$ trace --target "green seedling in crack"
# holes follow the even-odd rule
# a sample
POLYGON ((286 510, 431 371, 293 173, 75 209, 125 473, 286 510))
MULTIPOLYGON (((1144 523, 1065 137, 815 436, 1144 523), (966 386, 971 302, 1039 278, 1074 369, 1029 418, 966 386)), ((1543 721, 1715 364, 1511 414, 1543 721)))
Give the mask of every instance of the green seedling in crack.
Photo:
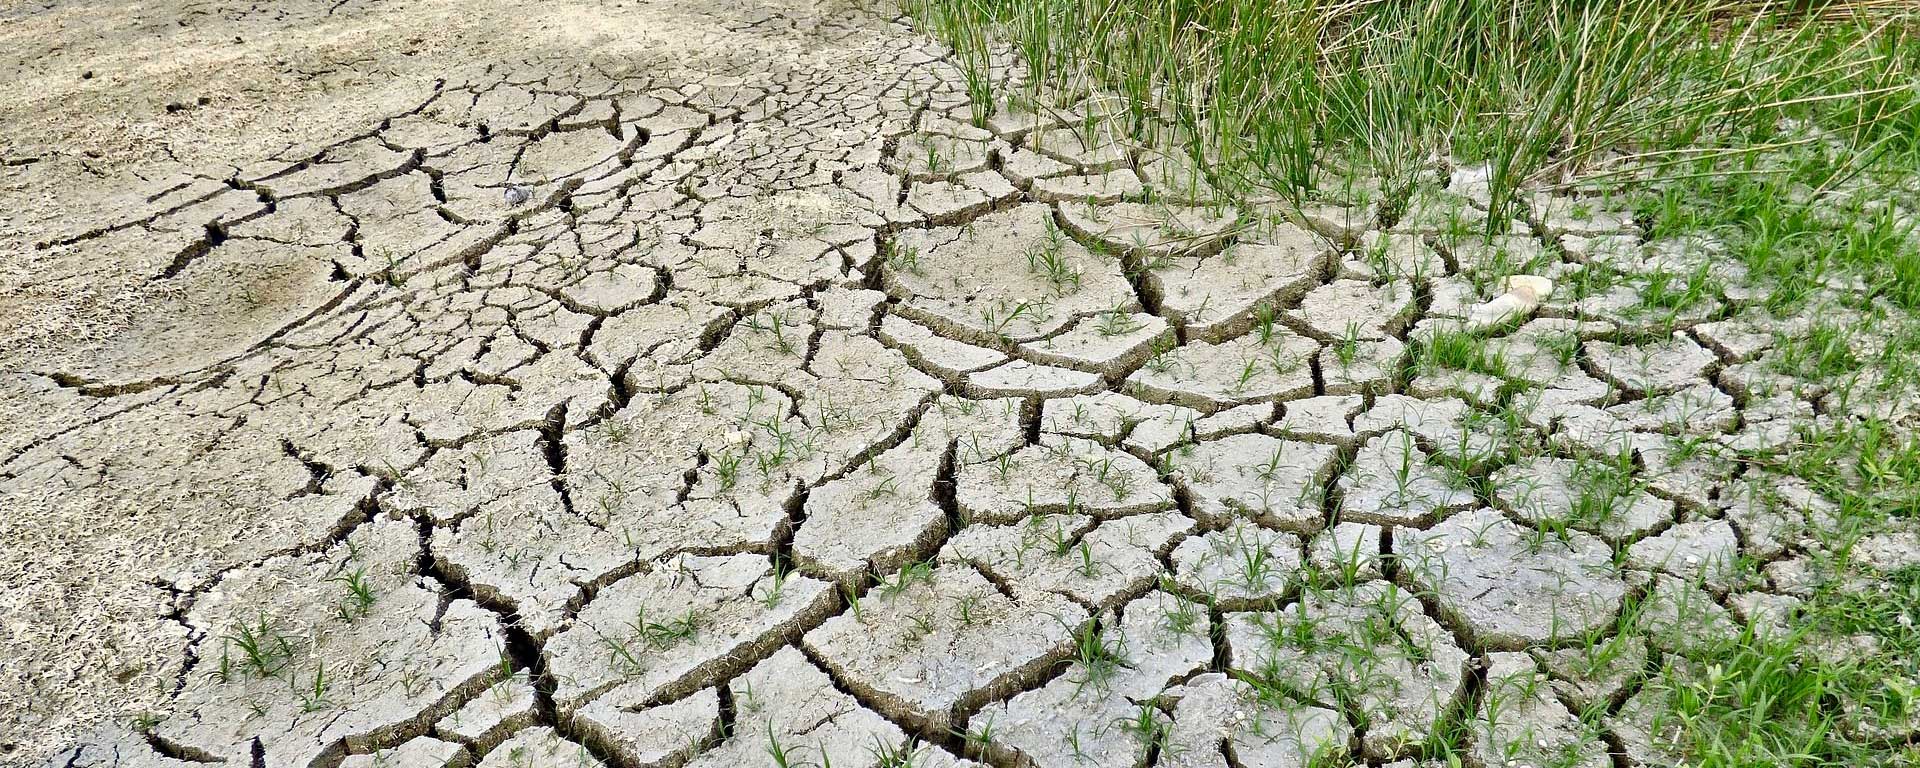
POLYGON ((368 617, 377 598, 365 567, 361 567, 351 573, 332 579, 343 584, 347 591, 347 596, 339 608, 340 617, 344 620, 368 617))

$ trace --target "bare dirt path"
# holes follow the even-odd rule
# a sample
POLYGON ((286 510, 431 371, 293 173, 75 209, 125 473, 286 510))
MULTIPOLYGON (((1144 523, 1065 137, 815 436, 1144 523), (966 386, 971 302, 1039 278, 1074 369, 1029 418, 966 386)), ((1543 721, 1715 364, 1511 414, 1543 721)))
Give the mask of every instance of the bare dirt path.
POLYGON ((1639 237, 1627 217, 1537 200, 1515 236, 1491 246, 1445 246, 1447 222, 1484 215, 1469 172, 1385 223, 1358 198, 1297 213, 1224 207, 1183 164, 1110 139, 1093 103, 1042 116, 1007 111, 974 128, 964 77, 898 21, 801 3, 342 3, 24 4, 0 12, 0 183, 0 716, 0 761, 70 765, 762 764, 906 765, 1017 764, 1301 765, 1330 753, 1381 762, 1418 755, 1432 732, 1464 719, 1474 754, 1608 764, 1609 751, 1657 748, 1628 707, 1599 734, 1567 708, 1581 696, 1625 700, 1631 675, 1572 667, 1549 651, 1584 638, 1630 634, 1642 654, 1675 650, 1671 616, 1726 616, 1736 557, 1791 560, 1825 501, 1805 492, 1754 492, 1756 475, 1698 444, 1762 446, 1813 413, 1814 394, 1763 389, 1766 332, 1738 319, 1737 276, 1696 316, 1642 312, 1634 261, 1608 262, 1639 237), (1625 274, 1611 293, 1555 298, 1486 339, 1470 316, 1516 266, 1564 278, 1596 263, 1625 274), (1469 336, 1498 350, 1500 366, 1421 353, 1469 336))

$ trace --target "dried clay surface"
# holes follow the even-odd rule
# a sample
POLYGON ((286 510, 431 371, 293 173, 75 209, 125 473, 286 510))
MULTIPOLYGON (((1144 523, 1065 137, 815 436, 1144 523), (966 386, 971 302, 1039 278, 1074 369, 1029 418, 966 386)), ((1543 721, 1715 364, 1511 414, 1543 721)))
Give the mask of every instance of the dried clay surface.
MULTIPOLYGON (((1463 248, 1438 248, 1418 215, 1384 220, 1369 206, 1306 210, 1219 200, 1181 163, 1107 134, 1098 100, 983 118, 948 53, 876 10, 768 0, 514 3, 212 2, 99 5, 27 2, 1 12, 0 173, 0 716, 0 762, 68 766, 999 766, 1308 766, 1421 760, 1434 733, 1454 733, 1481 764, 1607 764, 1631 717, 1578 719, 1566 702, 1627 700, 1635 675, 1592 675, 1561 655, 1592 637, 1628 633, 1639 654, 1686 655, 1649 605, 1692 604, 1729 622, 1783 597, 1734 563, 1792 561, 1833 505, 1721 454, 1814 418, 1816 391, 1756 395, 1735 372, 1770 343, 1685 327, 1654 334, 1600 305, 1550 302, 1486 328, 1465 319, 1509 275, 1463 248), (1461 337, 1505 351, 1504 367, 1452 367, 1430 352, 1461 337)), ((1555 276, 1583 268, 1543 198, 1506 243, 1555 276)), ((1581 235, 1639 243, 1629 217, 1581 235)), ((1473 211, 1475 198, 1434 189, 1422 203, 1473 211)), ((990 73, 1009 84, 1024 76, 1010 56, 990 73)))

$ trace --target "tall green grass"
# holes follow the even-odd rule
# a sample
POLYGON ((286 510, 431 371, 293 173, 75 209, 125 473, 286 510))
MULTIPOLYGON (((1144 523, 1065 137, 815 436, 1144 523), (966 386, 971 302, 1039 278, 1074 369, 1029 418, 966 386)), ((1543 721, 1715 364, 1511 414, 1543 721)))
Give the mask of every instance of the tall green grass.
POLYGON ((1045 108, 1051 100, 1098 92, 1122 100, 1125 132, 1150 145, 1184 148, 1224 181, 1309 197, 1328 168, 1356 168, 1379 178, 1396 179, 1440 156, 1490 165, 1496 204, 1525 182, 1553 182, 1630 167, 1640 169, 1817 141, 1839 142, 1861 161, 1895 159, 1920 168, 1920 37, 1912 4, 1864 0, 1848 3, 1655 0, 905 0, 920 25, 959 52, 965 70, 982 64, 987 40, 1010 42, 1030 75, 1001 101, 1045 108))

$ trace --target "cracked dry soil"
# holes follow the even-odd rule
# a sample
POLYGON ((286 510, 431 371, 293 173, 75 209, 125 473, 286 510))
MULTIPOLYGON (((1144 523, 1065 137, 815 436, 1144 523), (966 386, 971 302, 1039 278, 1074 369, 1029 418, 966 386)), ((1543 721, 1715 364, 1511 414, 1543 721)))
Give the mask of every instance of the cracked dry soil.
MULTIPOLYGON (((1635 596, 1726 601, 1732 558, 1789 559, 1828 506, 1811 492, 1771 506, 1737 501, 1759 472, 1705 453, 1659 462, 1680 438, 1762 445, 1814 411, 1804 398, 1755 394, 1756 332, 1734 320, 1686 323, 1670 339, 1605 301, 1554 301, 1493 340, 1511 356, 1506 376, 1410 365, 1416 344, 1459 328, 1486 291, 1487 252, 1436 246, 1433 207, 1475 213, 1472 191, 1433 194, 1391 225, 1360 203, 1236 219, 1181 162, 1083 129, 1094 102, 1046 116, 1004 110, 976 128, 961 72, 897 19, 797 2, 376 4, 151 3, 128 12, 50 1, 0 11, 20 79, 4 88, 0 214, 0 659, 0 761, 68 766, 749 765, 904 765, 1296 766, 1337 754, 1379 765, 1416 756, 1434 730, 1459 720, 1483 764, 1530 753, 1595 766, 1653 736, 1584 731, 1564 701, 1626 698, 1632 681, 1563 675, 1553 650, 1611 624, 1635 596), (1647 481, 1604 520, 1585 517, 1582 455, 1634 450, 1647 481), (1283 681, 1286 698, 1252 690, 1247 674, 1283 681), (1334 649, 1371 649, 1362 669, 1334 649), (1571 526, 1544 542, 1535 525, 1571 526)), ((1570 218, 1540 197, 1505 248, 1560 276, 1639 236, 1626 216, 1570 218)))

